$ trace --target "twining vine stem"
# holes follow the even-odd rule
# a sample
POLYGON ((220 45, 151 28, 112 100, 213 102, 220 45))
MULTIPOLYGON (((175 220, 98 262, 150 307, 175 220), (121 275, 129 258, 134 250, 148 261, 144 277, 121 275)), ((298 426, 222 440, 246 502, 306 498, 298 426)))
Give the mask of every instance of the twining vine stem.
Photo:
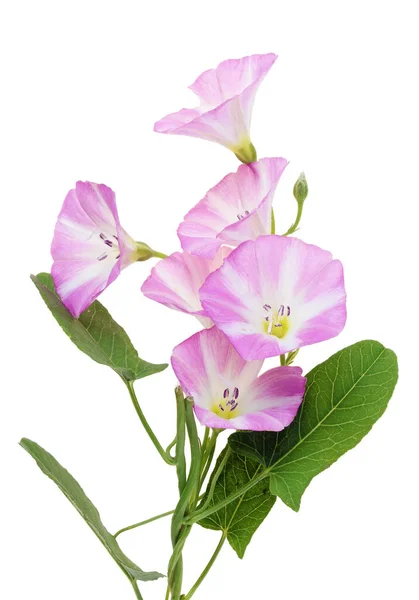
POLYGON ((191 598, 205 578, 218 556, 222 548, 227 537, 227 535, 224 531, 220 540, 214 552, 206 566, 197 580, 188 593, 182 597, 182 600, 188 600, 191 598))
POLYGON ((124 383, 125 383, 131 398, 133 404, 137 414, 144 428, 155 447, 160 455, 167 464, 171 465, 175 465, 175 461, 164 449, 158 440, 152 429, 148 423, 142 410, 139 404, 137 397, 135 393, 133 382, 123 379, 124 383))

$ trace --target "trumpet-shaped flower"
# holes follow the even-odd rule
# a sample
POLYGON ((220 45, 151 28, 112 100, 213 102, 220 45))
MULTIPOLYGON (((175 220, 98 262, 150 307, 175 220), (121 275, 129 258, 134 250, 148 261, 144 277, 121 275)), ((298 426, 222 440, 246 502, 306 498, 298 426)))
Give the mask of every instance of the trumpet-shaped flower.
POLYGON ((198 332, 176 347, 173 352, 171 362, 175 373, 183 389, 194 401, 194 409, 198 419, 203 425, 216 429, 235 429, 261 431, 280 431, 290 424, 294 418, 303 398, 306 382, 299 367, 276 367, 257 377, 264 361, 245 361, 237 352, 224 334, 215 327, 198 332))
POLYGON ((260 359, 281 354, 298 348, 334 337, 343 329, 346 319, 346 298, 342 264, 326 251, 297 239, 272 235, 259 237, 256 241, 246 241, 230 254, 221 268, 209 276, 200 291, 201 302, 206 313, 228 337, 241 356, 247 360, 260 359))
POLYGON ((186 253, 176 252, 159 262, 153 268, 149 276, 143 284, 141 289, 145 296, 175 310, 190 314, 197 317, 204 326, 209 327, 214 323, 206 317, 205 311, 203 311, 199 296, 199 290, 209 274, 222 265, 225 258, 233 249, 224 247, 220 249, 212 260, 190 255, 186 253))
POLYGON ((271 233, 271 210, 274 193, 279 180, 287 164, 286 160, 282 158, 265 158, 257 162, 246 165, 241 165, 235 173, 231 173, 222 179, 217 185, 207 192, 206 196, 187 214, 178 229, 178 233, 183 249, 192 254, 212 259, 223 243, 234 247, 247 240, 254 239, 261 235, 271 233))
POLYGON ((127 234, 120 224, 116 205, 114 192, 106 185, 87 182, 77 182, 75 189, 70 190, 66 197, 57 221, 51 249, 53 264, 51 272, 57 292, 68 310, 77 318, 119 274, 122 269, 139 259, 136 242, 127 234))
POLYGON ((186 135, 200 138, 220 143, 234 152, 240 160, 247 163, 256 160, 256 152, 250 140, 250 126, 253 104, 258 87, 278 56, 271 54, 247 56, 241 59, 230 59, 219 64, 217 68, 203 72, 189 88, 199 97, 200 107, 193 109, 183 109, 176 113, 169 114, 155 124, 154 130, 161 133, 186 135))

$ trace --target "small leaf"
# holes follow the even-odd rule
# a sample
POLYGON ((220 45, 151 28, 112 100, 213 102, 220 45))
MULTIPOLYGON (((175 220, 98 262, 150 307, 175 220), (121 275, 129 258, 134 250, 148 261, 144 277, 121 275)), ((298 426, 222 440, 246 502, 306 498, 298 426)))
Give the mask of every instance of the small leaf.
POLYGON ((169 365, 165 364, 152 364, 141 359, 123 328, 115 322, 105 307, 100 302, 95 301, 77 319, 72 316, 55 292, 52 277, 46 273, 41 273, 31 277, 44 301, 59 324, 75 345, 83 352, 95 361, 111 368, 127 381, 133 381, 162 371, 169 365))
POLYGON ((164 576, 159 573, 155 572, 144 572, 123 553, 116 540, 108 531, 103 524, 98 511, 86 495, 78 483, 67 470, 58 463, 54 457, 36 443, 24 437, 19 444, 36 460, 39 467, 60 489, 67 498, 73 505, 101 542, 118 565, 131 580, 150 581, 164 576))
MULTIPOLYGON (((269 481, 266 479, 257 484, 241 497, 220 510, 199 521, 199 524, 205 528, 222 531, 226 534, 229 542, 240 558, 243 558, 246 548, 255 532, 269 513, 277 498, 269 492, 269 481)), ((253 479, 262 470, 262 466, 255 461, 231 452, 216 484, 213 496, 209 507, 220 502, 253 479)), ((220 463, 225 455, 226 448, 220 455, 208 484, 208 489, 220 463)), ((201 503, 205 503, 205 495, 201 503)))
POLYGON ((288 428, 278 433, 262 432, 241 432, 233 434, 228 440, 234 451, 255 459, 267 469, 270 475, 270 490, 294 510, 298 511, 302 495, 312 479, 358 443, 370 430, 373 425, 384 412, 393 392, 398 376, 397 359, 394 353, 375 341, 363 341, 344 349, 313 369, 308 375, 305 398, 295 419, 288 428))

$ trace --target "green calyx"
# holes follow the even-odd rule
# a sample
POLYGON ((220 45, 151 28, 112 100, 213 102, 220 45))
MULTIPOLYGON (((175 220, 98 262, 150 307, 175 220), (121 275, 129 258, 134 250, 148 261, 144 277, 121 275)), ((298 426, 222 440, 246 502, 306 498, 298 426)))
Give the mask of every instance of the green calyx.
POLYGON ((249 137, 243 139, 242 143, 237 146, 233 147, 232 150, 236 156, 242 163, 247 164, 257 161, 257 153, 255 148, 249 137))
POLYGON ((134 252, 135 261, 139 261, 140 262, 145 261, 151 258, 166 258, 168 255, 153 250, 148 244, 141 242, 136 242, 136 246, 134 252))

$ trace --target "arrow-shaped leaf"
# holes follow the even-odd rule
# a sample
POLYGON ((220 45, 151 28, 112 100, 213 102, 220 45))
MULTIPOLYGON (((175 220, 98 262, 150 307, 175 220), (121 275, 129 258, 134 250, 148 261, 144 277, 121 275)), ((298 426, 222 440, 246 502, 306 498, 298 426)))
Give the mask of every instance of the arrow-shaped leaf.
MULTIPOLYGON (((243 558, 245 550, 255 532, 269 513, 275 502, 276 497, 270 493, 268 479, 258 483, 242 496, 218 511, 199 521, 200 525, 206 528, 221 531, 225 533, 230 544, 240 558, 243 558)), ((259 463, 247 457, 230 452, 228 459, 216 483, 212 500, 208 507, 217 504, 251 481, 263 468, 259 463)), ((211 486, 212 480, 226 453, 226 448, 220 455, 208 484, 208 490, 211 486)), ((206 501, 205 495, 201 503, 206 501)))
POLYGON ((144 581, 154 580, 164 576, 157 572, 146 572, 141 569, 126 556, 122 551, 113 535, 110 534, 103 524, 98 511, 78 483, 67 470, 58 463, 54 457, 36 443, 24 437, 19 444, 36 460, 39 467, 59 488, 76 509, 98 538, 118 565, 131 581, 137 580, 144 581))
POLYGON ((96 301, 77 318, 74 318, 64 305, 59 297, 55 292, 51 274, 41 273, 31 277, 44 301, 59 324, 75 345, 83 352, 95 361, 111 368, 127 381, 133 381, 160 372, 166 368, 168 364, 152 364, 141 359, 123 328, 115 322, 107 310, 100 302, 96 301))
POLYGON ((279 433, 261 432, 239 432, 229 437, 229 443, 234 451, 257 460, 266 470, 270 477, 270 490, 294 510, 299 510, 302 495, 312 479, 358 443, 368 432, 385 410, 393 392, 398 376, 397 358, 394 353, 376 341, 363 341, 344 349, 313 369, 307 376, 307 387, 304 400, 296 417, 289 427, 279 433))

